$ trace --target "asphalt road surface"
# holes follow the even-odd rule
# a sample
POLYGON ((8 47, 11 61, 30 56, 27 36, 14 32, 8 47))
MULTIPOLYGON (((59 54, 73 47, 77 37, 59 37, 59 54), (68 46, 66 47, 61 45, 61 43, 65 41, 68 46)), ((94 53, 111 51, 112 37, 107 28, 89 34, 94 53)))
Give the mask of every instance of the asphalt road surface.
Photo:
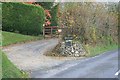
POLYGON ((30 77, 35 78, 114 78, 118 76, 115 76, 115 75, 118 70, 118 50, 110 51, 107 52, 102 54, 95 57, 89 58, 83 58, 81 59, 77 58, 71 59, 65 58, 65 59, 49 57, 44 56, 43 53, 52 49, 58 44, 58 39, 50 39, 48 40, 43 40, 29 43, 18 45, 12 46, 6 47, 8 48, 3 48, 3 49, 8 57, 19 69, 30 72, 30 77))
POLYGON ((40 70, 40 71, 38 70, 32 73, 32 77, 41 78, 41 77, 44 78, 117 78, 117 76, 115 76, 115 74, 118 70, 118 51, 116 50, 117 51, 112 51, 104 53, 101 55, 95 57, 83 59, 81 60, 76 60, 68 61, 62 64, 61 64, 55 68, 54 68, 50 70, 45 70, 47 71, 43 70, 44 71, 40 70))
POLYGON ((70 77, 79 78, 77 77, 84 78, 114 78, 116 77, 115 74, 117 72, 118 68, 118 55, 116 51, 114 52, 110 52, 106 53, 103 55, 92 58, 87 59, 82 61, 76 62, 78 63, 77 65, 70 68, 55 75, 52 77, 70 77))

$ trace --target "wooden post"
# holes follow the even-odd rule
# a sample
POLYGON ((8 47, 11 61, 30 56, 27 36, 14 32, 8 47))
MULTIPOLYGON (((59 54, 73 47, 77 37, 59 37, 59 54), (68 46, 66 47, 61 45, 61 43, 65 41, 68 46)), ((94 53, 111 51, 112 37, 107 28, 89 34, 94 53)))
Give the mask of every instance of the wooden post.
POLYGON ((45 40, 45 27, 43 27, 43 36, 45 40))
POLYGON ((53 33, 52 25, 51 28, 51 39, 53 35, 52 31, 53 33))

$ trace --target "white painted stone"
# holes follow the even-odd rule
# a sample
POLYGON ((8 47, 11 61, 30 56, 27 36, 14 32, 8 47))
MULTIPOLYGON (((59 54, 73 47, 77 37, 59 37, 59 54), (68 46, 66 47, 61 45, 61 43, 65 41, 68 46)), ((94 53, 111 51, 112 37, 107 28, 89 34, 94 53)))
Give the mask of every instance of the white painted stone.
POLYGON ((78 54, 80 52, 76 51, 75 50, 75 54, 78 54))
POLYGON ((75 54, 75 57, 79 57, 79 54, 75 54))

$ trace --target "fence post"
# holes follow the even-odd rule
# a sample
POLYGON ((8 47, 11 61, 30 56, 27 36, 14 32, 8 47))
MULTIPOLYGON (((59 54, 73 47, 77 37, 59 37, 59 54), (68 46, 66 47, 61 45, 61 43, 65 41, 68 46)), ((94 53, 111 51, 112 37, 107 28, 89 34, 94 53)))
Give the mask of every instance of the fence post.
POLYGON ((53 34, 53 32, 52 34, 53 30, 51 25, 51 39, 53 34))
POLYGON ((45 27, 43 27, 43 36, 45 40, 45 27))

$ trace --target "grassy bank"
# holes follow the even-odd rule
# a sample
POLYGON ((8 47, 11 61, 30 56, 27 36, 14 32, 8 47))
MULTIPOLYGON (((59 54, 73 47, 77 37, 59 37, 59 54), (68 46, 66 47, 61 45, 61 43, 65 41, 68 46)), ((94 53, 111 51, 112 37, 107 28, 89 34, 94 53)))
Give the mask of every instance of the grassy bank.
MULTIPOLYGON (((2 78, 25 78, 29 76, 26 74, 27 73, 20 70, 9 60, 5 54, 6 53, 1 52, 0 55, 1 57, 2 55, 2 59, 0 59, 2 66, 2 78)), ((25 42, 34 40, 38 40, 44 38, 41 36, 33 36, 23 35, 15 33, 2 31, 2 46, 7 46, 13 44, 25 42)))
POLYGON ((88 56, 91 57, 101 54, 105 52, 110 51, 117 49, 118 49, 118 45, 116 44, 109 45, 111 44, 107 45, 102 44, 100 45, 96 45, 95 47, 91 46, 89 46, 89 52, 88 56))
MULTIPOLYGON (((14 63, 10 62, 5 54, 5 53, 2 52, 2 78, 24 78, 28 76, 26 73, 21 71, 14 65, 12 64, 14 63)), ((0 54, 1 54, 1 53, 0 52, 0 54)))
POLYGON ((0 80, 2 79, 2 53, 0 48, 0 80))
POLYGON ((8 32, 2 31, 2 45, 5 46, 18 43, 29 41, 41 39, 44 37, 42 36, 33 36, 23 35, 15 33, 8 32))

